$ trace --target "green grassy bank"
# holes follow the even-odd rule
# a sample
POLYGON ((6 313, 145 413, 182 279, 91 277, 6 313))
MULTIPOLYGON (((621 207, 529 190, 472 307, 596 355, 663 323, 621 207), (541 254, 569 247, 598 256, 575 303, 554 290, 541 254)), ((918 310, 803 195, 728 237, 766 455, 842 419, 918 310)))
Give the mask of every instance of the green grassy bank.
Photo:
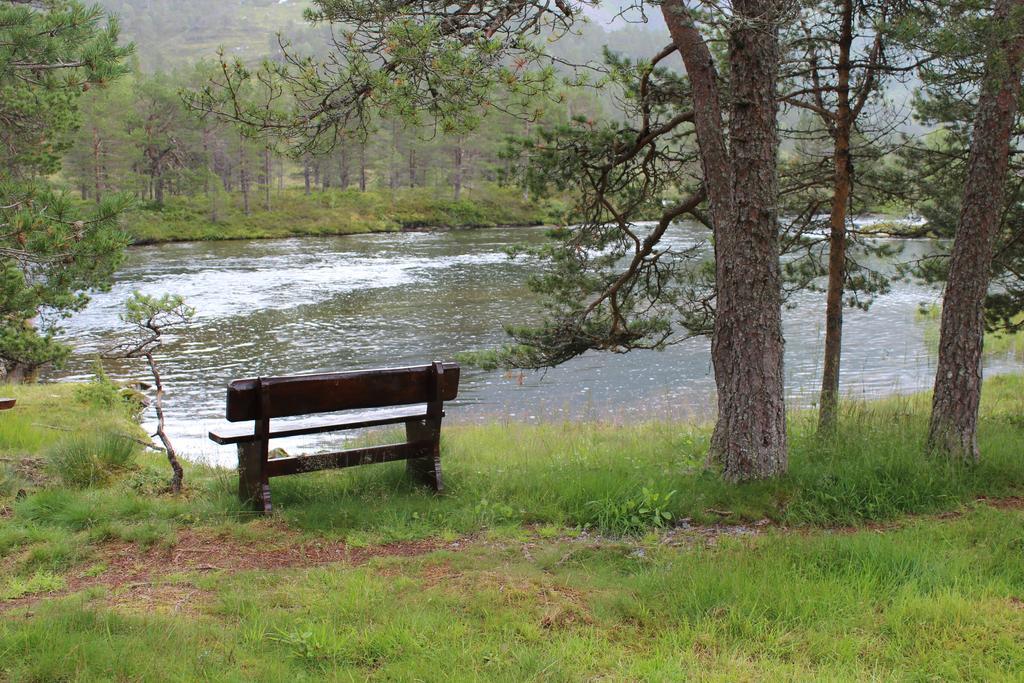
POLYGON ((277 238, 301 235, 341 235, 432 227, 445 228, 484 227, 502 225, 535 225, 556 221, 562 208, 557 202, 539 202, 524 198, 522 191, 495 185, 485 185, 465 192, 459 201, 430 189, 374 190, 360 193, 357 189, 315 191, 307 197, 301 189, 271 190, 271 210, 265 210, 263 194, 254 192, 250 197, 251 213, 247 216, 243 211, 239 193, 221 193, 216 196, 170 197, 163 208, 145 207, 127 216, 126 228, 136 244, 180 241, 277 238), (215 203, 217 219, 212 221, 212 207, 215 203))
POLYGON ((108 387, 56 385, 3 388, 19 398, 19 406, 0 417, 0 680, 554 680, 807 679, 1014 680, 1024 669, 1024 505, 1012 498, 1024 492, 1024 377, 1002 376, 986 382, 981 430, 982 465, 962 468, 920 456, 928 404, 925 396, 846 405, 836 438, 815 438, 812 415, 791 417, 791 473, 781 481, 731 487, 700 467, 710 431, 706 426, 652 422, 633 425, 489 425, 446 428, 442 448, 448 494, 438 498, 409 486, 399 463, 274 480, 275 516, 263 520, 235 504, 233 473, 192 465, 186 471, 187 492, 179 498, 166 494, 167 464, 124 444, 138 433, 108 387))
MULTIPOLYGON (((1024 331, 1019 330, 1009 331, 1001 330, 993 332, 986 332, 984 338, 984 347, 983 351, 986 358, 997 358, 1011 356, 1019 360, 1024 358, 1024 331)), ((941 306, 932 304, 917 311, 915 315, 917 321, 924 326, 924 340, 931 352, 937 354, 939 346, 941 317, 941 306)), ((1024 322, 1024 313, 1014 317, 1013 324, 1018 325, 1024 322)))

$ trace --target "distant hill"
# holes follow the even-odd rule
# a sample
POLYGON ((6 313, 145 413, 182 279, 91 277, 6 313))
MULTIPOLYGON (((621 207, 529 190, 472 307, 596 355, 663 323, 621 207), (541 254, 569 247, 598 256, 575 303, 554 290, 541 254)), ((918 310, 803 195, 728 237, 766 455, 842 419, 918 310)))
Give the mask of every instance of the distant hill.
MULTIPOLYGON (((251 61, 278 54, 277 33, 281 33, 302 53, 320 53, 325 45, 323 29, 310 26, 303 18, 303 10, 312 4, 306 0, 98 0, 99 4, 120 18, 125 39, 136 41, 140 67, 146 71, 166 71, 213 57, 219 46, 229 54, 251 61)), ((589 12, 590 22, 580 26, 582 35, 566 37, 553 46, 554 53, 574 61, 600 60, 602 47, 606 44, 632 57, 648 56, 669 41, 659 15, 651 17, 653 26, 613 20, 614 11, 606 10, 589 12)))
POLYGON ((294 41, 301 50, 319 41, 319 33, 303 20, 303 9, 311 3, 300 0, 98 0, 99 4, 121 20, 124 37, 137 43, 140 66, 146 71, 168 70, 213 57, 218 47, 224 47, 227 52, 247 60, 255 60, 277 53, 277 35, 279 31, 294 41))
MULTIPOLYGON (((307 0, 97 0, 100 4, 120 18, 125 38, 136 42, 139 64, 144 71, 167 71, 213 57, 220 46, 229 54, 251 62, 279 54, 277 34, 281 33, 300 54, 322 54, 326 44, 325 28, 312 26, 303 19, 303 10, 312 4, 307 0)), ((600 62, 604 45, 632 58, 647 58, 671 41, 659 11, 648 12, 647 23, 640 23, 641 15, 634 9, 619 17, 620 3, 612 2, 587 12, 588 21, 577 24, 578 35, 566 36, 549 47, 561 59, 575 63, 600 62)), ((908 85, 890 83, 889 101, 906 114, 911 90, 918 85, 914 80, 908 85)), ((917 134, 924 129, 907 119, 896 127, 902 132, 917 134)), ((800 112, 791 112, 784 117, 786 125, 796 125, 800 112)), ((675 56, 665 63, 681 70, 681 60, 675 56)))

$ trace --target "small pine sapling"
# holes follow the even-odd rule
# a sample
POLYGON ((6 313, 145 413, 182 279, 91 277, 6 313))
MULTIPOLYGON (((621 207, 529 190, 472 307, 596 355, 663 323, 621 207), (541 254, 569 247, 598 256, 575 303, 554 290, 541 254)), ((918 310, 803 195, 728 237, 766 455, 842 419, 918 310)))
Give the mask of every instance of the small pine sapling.
POLYGON ((163 347, 165 334, 169 331, 182 328, 191 323, 196 310, 186 304, 180 295, 165 294, 157 298, 135 291, 125 302, 125 310, 120 316, 121 320, 132 327, 125 340, 108 351, 105 355, 118 358, 145 358, 154 381, 155 391, 154 406, 157 418, 157 427, 154 435, 160 439, 173 472, 170 489, 175 493, 181 492, 184 473, 170 439, 165 430, 165 417, 163 407, 164 386, 154 355, 163 347))

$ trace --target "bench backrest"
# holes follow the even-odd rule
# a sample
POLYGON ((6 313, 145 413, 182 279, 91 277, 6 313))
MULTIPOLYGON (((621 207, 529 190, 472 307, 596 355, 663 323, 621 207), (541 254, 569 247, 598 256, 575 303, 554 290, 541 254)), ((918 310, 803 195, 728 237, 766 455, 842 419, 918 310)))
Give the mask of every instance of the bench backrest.
POLYGON ((453 400, 457 396, 460 368, 455 362, 431 365, 308 375, 244 379, 232 381, 228 386, 226 417, 229 422, 256 420, 349 410, 376 408, 453 400))

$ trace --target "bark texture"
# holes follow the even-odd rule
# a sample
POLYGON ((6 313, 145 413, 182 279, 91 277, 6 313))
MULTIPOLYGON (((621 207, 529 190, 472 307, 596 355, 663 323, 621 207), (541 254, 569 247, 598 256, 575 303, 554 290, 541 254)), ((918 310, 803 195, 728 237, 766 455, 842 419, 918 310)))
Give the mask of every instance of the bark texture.
POLYGON ((461 198, 463 175, 463 140, 459 136, 453 151, 453 167, 452 174, 453 196, 454 201, 459 201, 461 198))
POLYGON ((243 211, 246 216, 251 214, 249 190, 249 176, 247 162, 247 158, 244 139, 240 134, 239 139, 239 182, 243 200, 243 211))
POLYGON ((718 416, 709 456, 721 466, 725 478, 735 481, 772 477, 784 473, 787 467, 783 372, 783 339, 781 327, 781 280, 779 264, 776 157, 778 148, 776 85, 779 57, 777 26, 787 2, 776 0, 737 0, 733 3, 734 17, 729 32, 729 68, 731 76, 731 103, 727 145, 713 57, 681 0, 662 3, 662 9, 674 41, 683 58, 693 91, 694 120, 715 231, 716 289, 716 316, 712 342, 712 357, 718 394, 718 416))
POLYGON ((265 147, 263 152, 264 156, 264 170, 263 168, 265 186, 264 187, 264 211, 271 211, 271 194, 272 178, 271 151, 269 147, 265 147))
POLYGON ((93 127, 92 146, 93 167, 94 179, 94 199, 97 204, 101 202, 104 190, 103 178, 104 174, 102 159, 104 154, 103 150, 102 141, 99 134, 98 127, 93 127))
POLYGON ((165 415, 163 409, 164 388, 162 383, 162 379, 152 354, 146 352, 145 357, 153 377, 156 391, 154 406, 158 421, 157 425, 156 434, 163 444, 165 452, 172 470, 171 489, 173 493, 180 493, 183 485, 183 470, 177 458, 176 452, 165 430, 165 415))
POLYGON ((843 14, 838 47, 836 107, 833 135, 834 145, 834 179, 830 218, 828 283, 826 301, 826 329, 819 415, 819 431, 833 431, 836 423, 840 385, 840 370, 842 346, 843 302, 846 275, 847 213, 853 182, 850 149, 853 118, 850 101, 850 57, 853 39, 853 0, 843 0, 843 14))
POLYGON ((1008 35, 988 57, 976 114, 961 211, 952 253, 942 312, 938 360, 928 441, 928 450, 971 461, 978 461, 977 427, 982 378, 981 362, 984 332, 984 304, 990 279, 994 249, 1004 202, 1004 189, 1009 157, 1009 147, 1020 94, 1024 45, 1020 16, 1024 9, 1024 0, 998 0, 995 10, 995 24, 1006 27, 1008 35))

